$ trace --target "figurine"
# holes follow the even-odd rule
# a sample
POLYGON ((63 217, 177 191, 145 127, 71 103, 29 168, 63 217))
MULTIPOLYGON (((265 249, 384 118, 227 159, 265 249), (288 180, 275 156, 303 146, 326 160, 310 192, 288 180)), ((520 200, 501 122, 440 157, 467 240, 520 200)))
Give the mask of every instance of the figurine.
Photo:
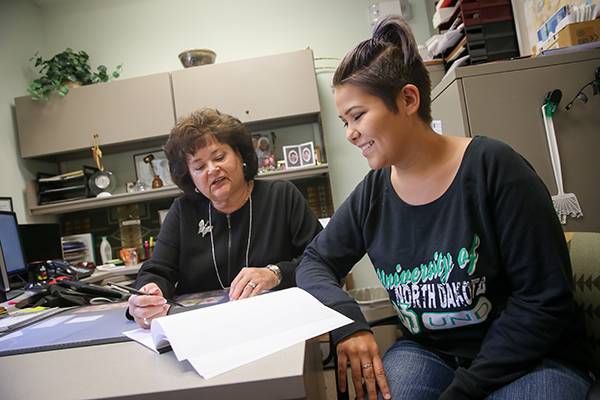
POLYGON ((151 185, 153 189, 163 187, 164 184, 162 180, 158 174, 156 173, 153 162, 154 158, 155 158, 153 154, 147 154, 143 159, 143 161, 149 165, 151 169, 152 174, 154 177, 152 181, 151 185))

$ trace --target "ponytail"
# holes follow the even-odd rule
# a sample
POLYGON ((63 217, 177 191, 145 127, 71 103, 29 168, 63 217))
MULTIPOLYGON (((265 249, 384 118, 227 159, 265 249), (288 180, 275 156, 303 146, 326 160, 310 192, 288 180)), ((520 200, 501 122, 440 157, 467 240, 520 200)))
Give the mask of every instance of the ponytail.
POLYGON ((418 47, 411 30, 405 20, 397 16, 388 16, 383 19, 375 26, 372 37, 374 41, 397 46, 401 48, 404 56, 404 64, 409 64, 418 60, 422 61, 418 51, 418 47))
POLYGON ((420 97, 420 103, 418 114, 425 123, 431 123, 431 82, 427 71, 419 54, 417 45, 409 25, 399 16, 388 16, 380 21, 374 29, 372 38, 364 41, 346 55, 336 70, 333 79, 333 86, 352 84, 381 99, 391 111, 398 112, 396 101, 398 95, 404 86, 408 84, 413 84, 419 89, 420 97))

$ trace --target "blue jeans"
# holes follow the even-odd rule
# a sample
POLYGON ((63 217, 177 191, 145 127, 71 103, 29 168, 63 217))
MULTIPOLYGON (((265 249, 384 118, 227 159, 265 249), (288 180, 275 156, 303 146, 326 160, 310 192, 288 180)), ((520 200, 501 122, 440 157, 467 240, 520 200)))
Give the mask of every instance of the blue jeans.
MULTIPOLYGON (((460 361, 453 357, 442 355, 427 349, 413 341, 407 340, 398 340, 385 354, 383 360, 385 370, 392 395, 392 399, 422 400, 437 399, 454 378, 455 371, 460 365, 460 361)), ((558 400, 584 400, 592 380, 582 371, 571 368, 549 359, 544 359, 534 370, 509 384, 499 389, 486 398, 490 400, 519 400, 523 399, 558 400)))

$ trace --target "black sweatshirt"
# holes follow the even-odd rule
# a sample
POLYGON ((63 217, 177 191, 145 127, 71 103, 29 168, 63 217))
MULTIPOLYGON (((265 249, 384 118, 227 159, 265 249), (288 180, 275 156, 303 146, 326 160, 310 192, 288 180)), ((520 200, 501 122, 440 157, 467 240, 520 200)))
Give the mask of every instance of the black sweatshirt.
MULTIPOLYGON (((199 194, 186 194, 174 201, 161 228, 152 257, 142 265, 135 283, 138 288, 150 282, 156 283, 167 298, 180 294, 220 289, 212 255, 211 236, 207 227, 209 219, 209 201, 199 194)), ((255 181, 252 197, 252 227, 249 251, 249 267, 264 267, 270 264, 278 265, 284 277, 278 289, 295 286, 295 270, 304 249, 322 228, 300 192, 292 183, 285 181, 255 181)), ((212 206, 212 231, 217 268, 223 284, 227 287, 245 265, 249 231, 250 201, 230 215, 219 212, 212 206)))
POLYGON ((355 323, 333 331, 333 337, 336 342, 349 335, 369 328, 358 306, 340 287, 339 281, 366 252, 400 317, 404 336, 436 351, 473 360, 469 368, 458 368, 454 380, 440 398, 445 399, 479 399, 525 374, 545 357, 555 357, 573 365, 580 365, 584 354, 579 346, 582 333, 572 294, 571 267, 564 236, 546 188, 531 166, 509 146, 489 138, 475 137, 468 146, 456 176, 447 191, 438 199, 425 205, 413 206, 402 201, 391 186, 390 168, 370 172, 338 209, 326 228, 309 246, 297 271, 297 283, 324 303, 353 319, 355 323))

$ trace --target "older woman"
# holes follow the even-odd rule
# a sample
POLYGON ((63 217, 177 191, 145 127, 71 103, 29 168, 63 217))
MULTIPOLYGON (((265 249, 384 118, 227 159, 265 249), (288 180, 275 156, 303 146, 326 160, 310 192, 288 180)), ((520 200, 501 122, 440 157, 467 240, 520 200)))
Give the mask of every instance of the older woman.
POLYGON ((572 293, 571 269, 565 241, 547 189, 530 165, 508 145, 485 137, 468 138, 439 135, 431 129, 430 81, 409 28, 401 19, 387 18, 380 22, 372 36, 346 55, 334 75, 335 101, 349 141, 358 148, 373 169, 338 209, 325 230, 309 245, 297 273, 297 284, 356 322, 332 332, 337 346, 340 390, 346 390, 346 366, 351 365, 353 382, 359 399, 364 398, 363 381, 370 399, 375 399, 377 388, 386 399, 584 399, 591 380, 583 367, 585 357, 581 344, 581 327, 572 293), (403 335, 381 358, 376 342, 356 303, 341 290, 339 281, 366 252, 397 311, 403 335))
POLYGON ((321 229, 318 221, 295 186, 287 181, 254 181, 257 170, 257 159, 250 134, 244 125, 235 118, 212 109, 202 109, 179 121, 171 132, 165 148, 174 182, 184 191, 184 195, 174 201, 161 228, 152 258, 143 264, 136 280, 135 286, 152 295, 129 297, 129 314, 143 327, 148 327, 151 319, 166 314, 169 308, 164 299, 179 294, 229 288, 230 299, 239 299, 255 295, 265 290, 295 286, 295 269, 306 246, 321 229))

